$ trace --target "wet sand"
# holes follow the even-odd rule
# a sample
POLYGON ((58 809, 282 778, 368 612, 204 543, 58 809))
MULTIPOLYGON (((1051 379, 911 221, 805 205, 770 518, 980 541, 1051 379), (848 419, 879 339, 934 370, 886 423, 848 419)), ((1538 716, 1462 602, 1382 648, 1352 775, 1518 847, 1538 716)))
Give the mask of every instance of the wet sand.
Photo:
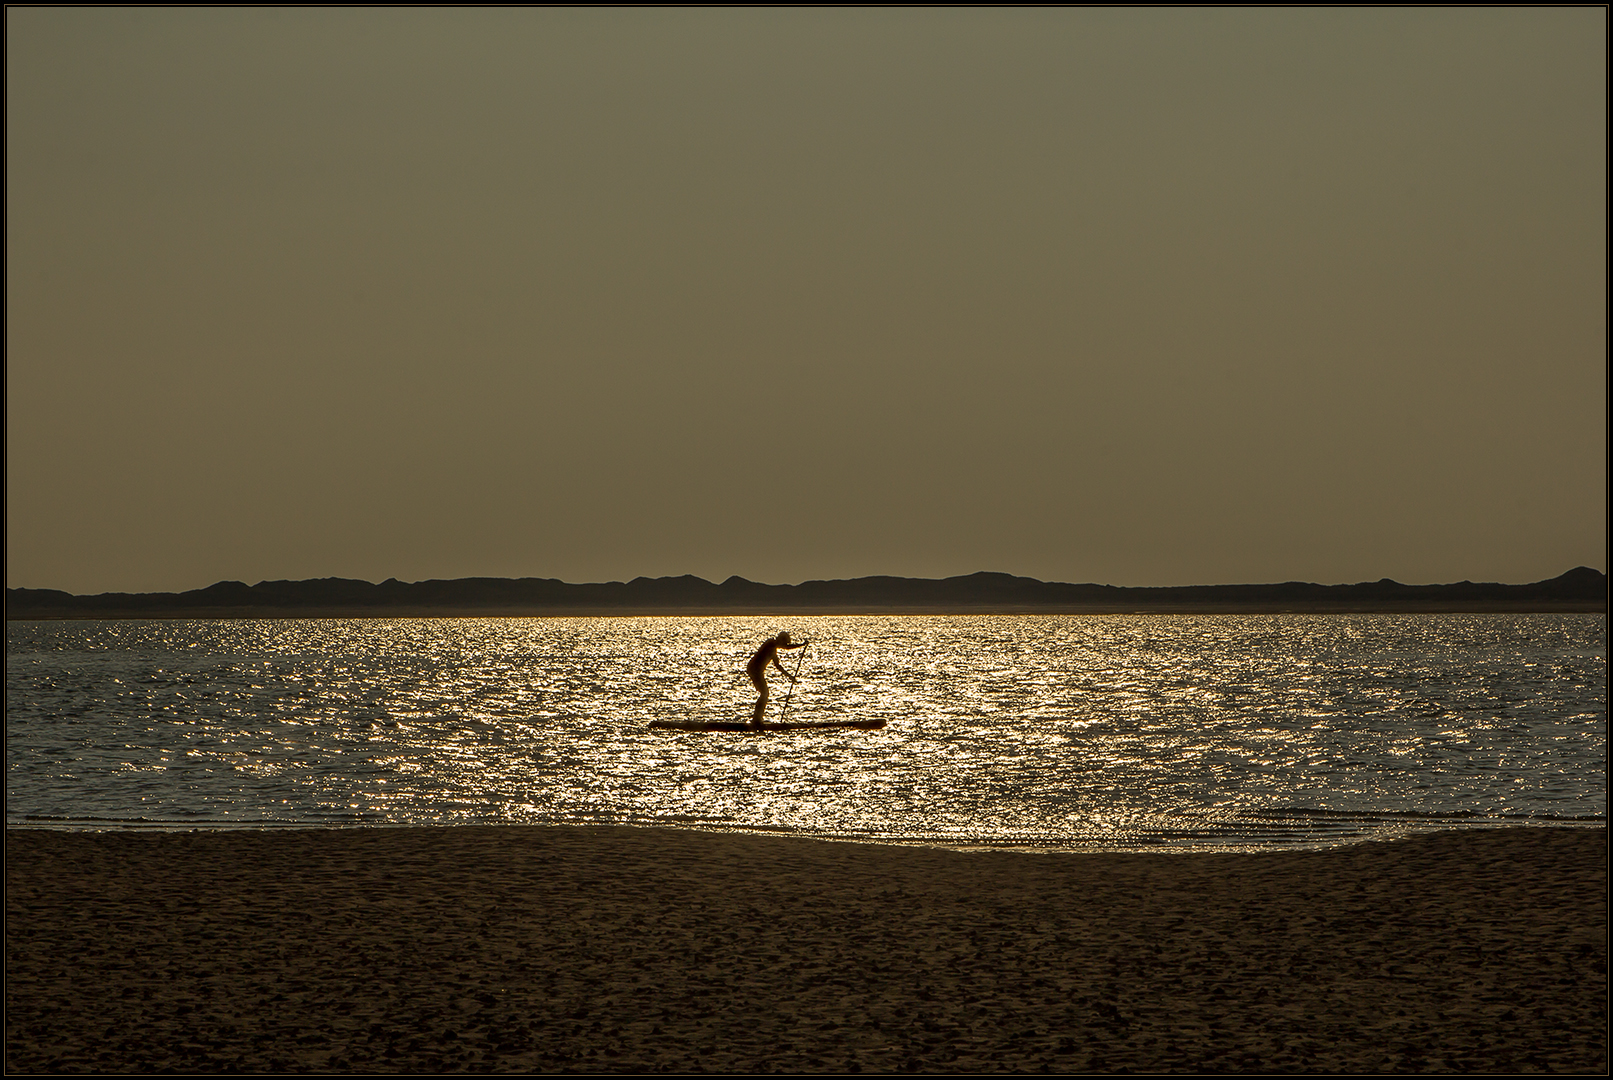
POLYGON ((1605 829, 1518 829, 1451 832, 1327 851, 1248 855, 1051 855, 972 853, 627 828, 492 827, 170 834, 6 832, 6 1071, 928 1071, 1316 1071, 1605 1072, 1607 1063, 1607 835, 1605 829))

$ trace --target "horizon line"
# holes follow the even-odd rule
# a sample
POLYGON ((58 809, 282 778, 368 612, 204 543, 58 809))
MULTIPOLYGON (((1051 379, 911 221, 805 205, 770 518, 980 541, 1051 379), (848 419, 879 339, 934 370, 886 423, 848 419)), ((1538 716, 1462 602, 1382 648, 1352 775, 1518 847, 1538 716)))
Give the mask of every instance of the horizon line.
POLYGON ((1377 585, 1416 588, 1495 585, 1513 587, 1544 584, 1588 572, 1606 578, 1606 572, 1583 564, 1557 575, 1528 582, 1472 581, 1410 583, 1387 577, 1372 580, 1326 583, 1296 579, 1278 581, 1201 583, 1185 585, 1116 585, 1091 581, 1077 582, 1042 579, 1000 571, 977 570, 971 573, 936 577, 921 577, 891 574, 872 574, 841 578, 810 578, 795 582, 776 583, 751 580, 735 573, 717 582, 691 573, 574 583, 555 577, 471 575, 451 578, 429 577, 406 582, 392 576, 380 582, 339 576, 262 579, 250 585, 239 579, 221 579, 209 585, 183 590, 155 590, 142 592, 107 590, 97 593, 72 593, 62 589, 6 585, 6 592, 51 592, 81 598, 100 596, 179 596, 233 585, 251 589, 267 585, 342 582, 381 587, 391 584, 410 586, 432 583, 541 581, 579 587, 620 585, 625 586, 637 583, 693 580, 720 588, 731 583, 776 588, 794 588, 806 585, 882 581, 953 582, 982 578, 1109 589, 1203 589, 1308 585, 1326 588, 1377 585))

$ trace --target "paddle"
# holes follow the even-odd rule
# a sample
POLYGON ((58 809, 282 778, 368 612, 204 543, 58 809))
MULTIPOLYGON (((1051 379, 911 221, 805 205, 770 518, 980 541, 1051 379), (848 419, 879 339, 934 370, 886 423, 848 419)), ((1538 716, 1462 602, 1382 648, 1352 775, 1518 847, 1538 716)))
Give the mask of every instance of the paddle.
POLYGON ((783 724, 786 718, 794 687, 802 669, 806 654, 805 649, 811 642, 803 643, 800 659, 798 659, 797 670, 792 679, 778 723, 783 724))

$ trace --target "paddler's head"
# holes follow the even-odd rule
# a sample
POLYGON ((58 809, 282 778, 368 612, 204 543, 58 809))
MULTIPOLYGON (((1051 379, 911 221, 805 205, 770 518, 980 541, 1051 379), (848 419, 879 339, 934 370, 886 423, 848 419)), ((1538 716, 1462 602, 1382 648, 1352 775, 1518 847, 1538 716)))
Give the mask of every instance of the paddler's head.
POLYGON ((782 647, 786 647, 790 644, 791 638, 788 631, 782 631, 775 637, 775 642, 782 647))

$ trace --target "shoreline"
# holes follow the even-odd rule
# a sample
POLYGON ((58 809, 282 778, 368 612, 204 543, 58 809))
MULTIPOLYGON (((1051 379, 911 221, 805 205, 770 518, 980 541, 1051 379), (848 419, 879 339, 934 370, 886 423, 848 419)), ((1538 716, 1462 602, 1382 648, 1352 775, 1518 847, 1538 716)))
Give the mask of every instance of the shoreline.
POLYGON ((1365 844, 1385 844, 1450 832, 1517 830, 1607 830, 1608 817, 1491 819, 1435 824, 1402 823, 1394 828, 1362 828, 1357 831, 1307 839, 1259 840, 1251 837, 1226 839, 1194 847, 1164 839, 1117 841, 1061 838, 964 839, 942 836, 879 836, 810 833, 786 826, 696 825, 645 822, 481 821, 423 824, 401 821, 322 823, 283 820, 231 821, 108 821, 33 820, 4 822, 5 831, 90 835, 155 835, 245 833, 297 833, 473 829, 616 829, 635 832, 665 832, 701 836, 775 839, 870 848, 949 852, 962 855, 991 854, 1068 857, 1077 856, 1262 856, 1340 851, 1365 844))
POLYGON ((1602 827, 1449 830, 1319 851, 1084 854, 954 850, 619 826, 468 826, 99 833, 7 828, 6 1069, 13 1071, 866 1071, 1597 1071, 1607 1067, 1607 831, 1602 827))

